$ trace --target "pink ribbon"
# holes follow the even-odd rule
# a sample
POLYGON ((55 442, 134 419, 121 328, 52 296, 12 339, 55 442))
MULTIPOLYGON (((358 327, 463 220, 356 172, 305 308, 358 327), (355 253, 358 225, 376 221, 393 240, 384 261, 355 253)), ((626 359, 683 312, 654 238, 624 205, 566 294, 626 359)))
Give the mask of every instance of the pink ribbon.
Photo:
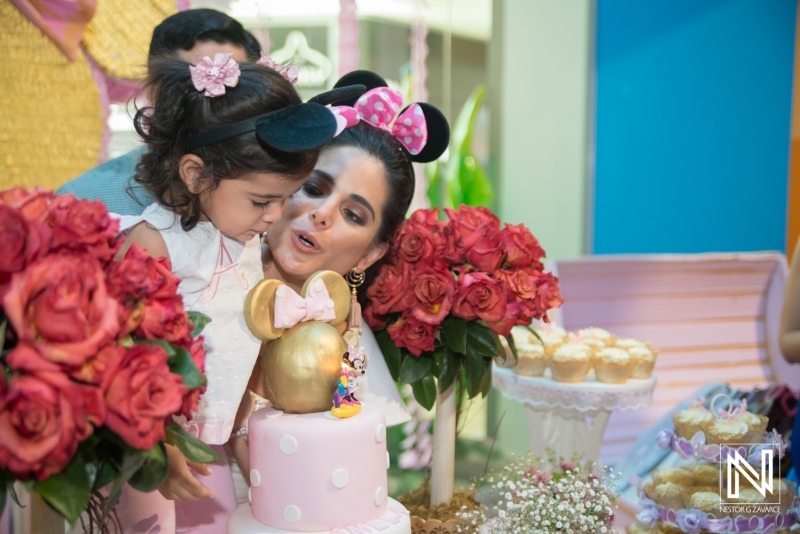
POLYGON ((330 297, 323 280, 317 280, 310 289, 305 299, 289 287, 282 284, 276 291, 274 314, 274 324, 276 328, 284 329, 294 326, 300 322, 315 320, 326 322, 336 319, 334 304, 330 297))
POLYGON ((391 132, 412 155, 418 155, 426 144, 428 133, 424 114, 420 105, 415 103, 410 106, 400 115, 403 102, 402 95, 399 91, 386 87, 378 87, 363 94, 358 100, 353 108, 338 106, 333 108, 335 114, 345 119, 347 128, 356 124, 360 119, 373 126, 391 132))
POLYGON ((240 69, 238 63, 231 58, 232 53, 216 53, 213 60, 207 56, 198 56, 198 61, 196 66, 190 66, 191 77, 194 87, 199 91, 205 91, 204 95, 207 97, 217 97, 226 94, 226 87, 235 87, 238 83, 240 75, 240 69))
POLYGON ((267 52, 262 51, 260 59, 255 63, 271 68, 276 71, 285 79, 293 85, 297 83, 299 76, 299 70, 300 66, 299 63, 293 65, 290 61, 283 65, 281 65, 273 60, 267 52))

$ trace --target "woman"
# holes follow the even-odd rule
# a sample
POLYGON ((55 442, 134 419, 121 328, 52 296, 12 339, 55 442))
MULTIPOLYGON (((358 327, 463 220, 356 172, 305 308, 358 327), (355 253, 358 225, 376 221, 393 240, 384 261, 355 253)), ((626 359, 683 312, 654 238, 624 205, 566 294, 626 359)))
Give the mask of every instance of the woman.
MULTIPOLYGON (((263 257, 265 279, 279 279, 298 292, 308 277, 319 270, 332 270, 345 276, 353 269, 364 271, 367 279, 359 291, 359 299, 363 301, 367 287, 374 278, 382 259, 389 253, 394 233, 404 220, 413 196, 415 183, 411 161, 430 161, 439 157, 449 142, 449 129, 443 116, 434 107, 425 105, 423 111, 428 142, 415 155, 388 129, 363 121, 352 124, 323 148, 314 170, 299 191, 286 200, 281 219, 269 229, 263 257)), ((359 399, 380 406, 384 411, 389 426, 400 424, 410 419, 371 331, 365 325, 360 340, 370 358, 367 378, 359 390, 359 399)), ((372 89, 354 105, 365 115, 364 104, 386 83, 374 74, 361 71, 345 76, 336 86, 343 86, 361 83, 372 89)), ((247 445, 241 432, 229 442, 242 472, 248 474, 247 445)), ((246 393, 234 429, 243 427, 254 407, 253 397, 246 393)), ((250 387, 256 394, 263 395, 259 361, 251 378, 250 387)))

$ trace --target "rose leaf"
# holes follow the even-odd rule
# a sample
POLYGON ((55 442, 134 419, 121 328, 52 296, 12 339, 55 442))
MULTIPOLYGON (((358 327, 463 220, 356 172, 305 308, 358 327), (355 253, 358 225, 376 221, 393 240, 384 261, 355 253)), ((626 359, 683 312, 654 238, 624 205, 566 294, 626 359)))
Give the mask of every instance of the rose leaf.
POLYGON ((455 353, 464 354, 466 350, 468 330, 467 329, 467 322, 463 319, 453 316, 449 316, 443 323, 443 332, 444 340, 448 347, 455 353))
POLYGON ((416 400, 421 406, 427 410, 431 410, 435 402, 437 389, 434 379, 430 375, 426 375, 420 380, 412 384, 412 389, 416 400))
POLYGON ((181 347, 176 347, 172 347, 174 355, 169 358, 168 364, 172 373, 177 374, 181 376, 185 385, 191 390, 198 388, 206 384, 206 380, 193 361, 189 352, 185 349, 181 347))
POLYGON ((166 443, 177 446, 188 460, 198 463, 214 463, 223 461, 223 458, 207 445, 184 430, 181 426, 172 421, 166 428, 166 443))
POLYGON ((58 512, 66 518, 70 525, 74 525, 88 505, 90 499, 91 487, 82 455, 76 454, 68 465, 60 472, 49 477, 43 481, 36 481, 33 486, 33 490, 35 491, 58 512))
POLYGON ((493 357, 497 355, 497 345, 491 331, 487 328, 476 321, 467 322, 467 345, 476 352, 485 356, 493 357))
POLYGON ((400 382, 412 384, 426 376, 430 370, 431 366, 431 357, 416 357, 412 355, 405 358, 402 363, 400 371, 400 382))
POLYGON ((460 361, 448 347, 445 347, 441 365, 441 369, 438 376, 439 382, 439 391, 443 393, 445 391, 454 383, 460 365, 460 361))
POLYGON ((401 364, 401 352, 391 339, 387 331, 384 329, 375 334, 376 340, 383 355, 391 374, 393 380, 398 381, 399 379, 401 364))
POLYGON ((128 482, 135 489, 144 492, 151 492, 156 490, 166 479, 169 472, 169 466, 167 460, 165 446, 163 442, 159 442, 156 446, 147 451, 137 450, 137 454, 144 457, 145 460, 141 467, 132 475, 128 482))
POLYGON ((191 335, 194 338, 201 334, 206 325, 213 319, 199 312, 194 311, 190 311, 186 313, 193 328, 191 335))

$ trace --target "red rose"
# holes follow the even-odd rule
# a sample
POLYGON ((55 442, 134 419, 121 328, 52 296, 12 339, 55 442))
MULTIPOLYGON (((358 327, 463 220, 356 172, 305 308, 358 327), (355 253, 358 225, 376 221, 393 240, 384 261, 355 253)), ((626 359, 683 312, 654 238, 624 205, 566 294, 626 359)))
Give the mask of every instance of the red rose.
POLYGON ((419 356, 426 351, 431 351, 434 349, 436 329, 433 325, 421 322, 416 319, 402 317, 395 323, 387 327, 387 331, 397 347, 406 347, 414 355, 419 356))
POLYGON ((412 223, 407 220, 395 239, 394 251, 397 258, 408 263, 414 263, 431 259, 434 255, 435 247, 431 229, 423 225, 412 223))
POLYGON ((77 200, 68 196, 56 198, 51 207, 51 224, 53 228, 53 248, 76 251, 87 251, 103 263, 110 261, 116 253, 123 241, 117 240, 119 221, 111 218, 105 205, 100 201, 77 200))
POLYGON ((115 338, 119 330, 118 313, 119 304, 108 295, 101 267, 93 257, 85 255, 57 255, 49 256, 28 267, 25 271, 13 275, 10 288, 3 301, 4 310, 20 341, 32 343, 43 356, 52 361, 73 366, 82 365, 86 359, 97 354, 100 348, 115 338))
POLYGON ((559 279, 550 273, 543 273, 537 278, 536 310, 539 314, 534 317, 547 319, 546 312, 550 309, 559 307, 564 303, 564 299, 560 292, 559 279))
POLYGON ((441 258, 451 265, 457 265, 465 262, 465 252, 461 242, 460 233, 452 222, 443 227, 441 234, 441 258))
POLYGON ((46 225, 40 222, 27 220, 19 210, 0 204, 0 256, 0 300, 5 296, 12 274, 20 271, 48 252, 51 238, 51 231, 46 225))
POLYGON ((491 330, 500 335, 508 337, 514 325, 518 323, 522 310, 522 306, 519 302, 513 301, 509 301, 506 306, 502 317, 497 321, 486 322, 491 330))
POLYGON ((376 278, 367 291, 367 295, 372 313, 376 315, 382 315, 406 309, 413 303, 413 295, 409 288, 408 272, 405 263, 402 267, 388 263, 382 265, 376 278))
MULTIPOLYGON (((44 372, 35 374, 26 374, 12 378, 2 396, 0 411, 0 462, 18 477, 25 479, 35 476, 39 481, 61 471, 73 457, 79 442, 90 435, 94 429, 88 423, 83 403, 84 395, 79 385, 70 381, 67 376, 59 372, 44 372)), ((34 350, 24 345, 15 349, 23 352, 34 350)))
POLYGON ((169 357, 162 347, 140 344, 133 347, 127 351, 110 384, 105 396, 108 412, 106 425, 132 447, 146 450, 155 446, 157 442, 165 439, 165 420, 179 410, 188 391, 180 376, 170 372, 167 362, 169 357))
POLYGON ((501 270, 497 272, 497 277, 502 280, 506 285, 508 298, 515 300, 530 300, 535 298, 537 293, 537 283, 541 273, 528 268, 522 268, 510 270, 501 270))
MULTIPOLYGON (((198 336, 197 338, 193 338, 186 341, 180 345, 188 351, 200 372, 205 373, 205 358, 206 352, 204 348, 204 336, 198 336)), ((207 386, 205 385, 188 392, 184 397, 182 405, 179 413, 184 416, 189 420, 193 418, 193 413, 197 411, 199 400, 203 393, 205 393, 207 386)))
POLYGON ((146 303, 144 317, 135 334, 146 339, 163 339, 171 343, 178 343, 188 339, 192 331, 192 325, 184 309, 181 296, 176 294, 170 298, 151 299, 146 303))
POLYGON ((386 326, 386 320, 385 315, 375 314, 374 306, 370 303, 364 310, 362 314, 363 319, 369 327, 375 330, 383 328, 386 326))
POLYGON ((104 347, 94 356, 86 360, 82 365, 71 372, 70 376, 75 379, 85 383, 100 386, 103 391, 107 390, 110 383, 116 370, 120 364, 125 353, 125 348, 113 342, 104 347))
POLYGON ((513 267, 531 267, 542 271, 543 267, 540 261, 545 255, 545 253, 538 241, 523 224, 517 225, 507 225, 501 232, 501 240, 507 252, 506 262, 513 267))
POLYGON ((487 227, 492 229, 499 230, 500 224, 499 220, 491 211, 484 207, 474 207, 461 205, 457 211, 447 208, 445 210, 448 216, 459 232, 462 242, 462 246, 467 249, 473 246, 481 237, 480 230, 487 227))
POLYGON ((411 315, 419 321, 432 325, 439 325, 449 313, 452 306, 452 301, 455 290, 455 280, 447 267, 441 263, 437 266, 426 267, 422 270, 415 272, 413 288, 413 292, 416 297, 416 301, 411 308, 411 315))
POLYGON ((490 277, 483 273, 476 272, 461 275, 460 283, 453 310, 455 316, 468 320, 479 318, 489 321, 498 321, 504 316, 507 300, 506 295, 501 281, 490 277))
POLYGON ((441 224, 438 217, 438 208, 434 207, 433 209, 419 209, 413 212, 406 222, 416 224, 432 229, 439 228, 440 224, 441 224))
MULTIPOLYGON (((10 207, 19 209, 27 220, 34 221, 45 222, 49 220, 49 214, 50 206, 57 197, 52 191, 43 189, 41 186, 36 186, 28 190, 18 187, 3 191, 0 191, 0 202, 10 207)), ((67 195, 68 198, 73 198, 73 195, 67 195)))
POLYGON ((473 236, 481 234, 479 240, 467 250, 466 258, 468 262, 479 270, 490 272, 495 271, 500 265, 503 260, 505 253, 498 231, 490 227, 486 227, 479 231, 474 233, 473 236))

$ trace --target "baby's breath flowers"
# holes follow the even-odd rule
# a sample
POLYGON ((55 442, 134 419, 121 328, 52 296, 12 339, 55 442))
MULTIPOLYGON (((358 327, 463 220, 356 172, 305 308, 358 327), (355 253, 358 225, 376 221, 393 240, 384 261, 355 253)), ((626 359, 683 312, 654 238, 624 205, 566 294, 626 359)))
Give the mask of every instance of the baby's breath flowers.
POLYGON ((593 465, 582 465, 580 461, 567 462, 558 460, 553 452, 549 452, 547 459, 542 460, 533 456, 518 458, 498 472, 477 481, 474 487, 486 495, 487 502, 482 510, 469 510, 465 508, 457 514, 459 521, 457 532, 468 534, 534 534, 557 533, 571 534, 600 533, 612 533, 613 509, 616 505, 616 499, 612 490, 620 475, 605 466, 595 474, 593 465))

